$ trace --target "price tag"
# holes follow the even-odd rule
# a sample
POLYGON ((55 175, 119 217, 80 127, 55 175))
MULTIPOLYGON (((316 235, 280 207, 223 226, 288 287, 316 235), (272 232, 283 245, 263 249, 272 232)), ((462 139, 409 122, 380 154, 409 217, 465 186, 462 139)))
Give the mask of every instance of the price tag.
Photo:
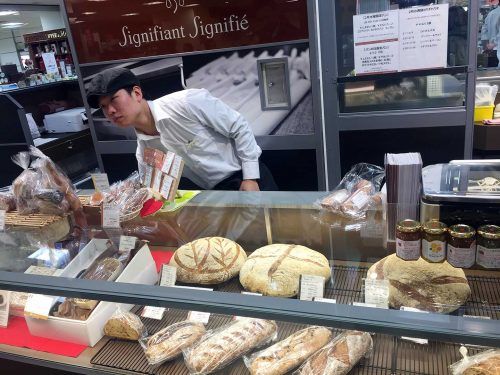
MULTIPOLYGON (((414 342, 418 344, 424 345, 428 344, 428 340, 426 339, 417 338, 407 337, 401 337, 402 341, 403 340, 414 342)), ((416 308, 404 306, 403 306, 399 309, 402 311, 406 311, 424 313, 429 313, 426 311, 424 311, 416 308)))
POLYGON ((377 305, 370 303, 354 302, 352 304, 353 306, 368 307, 373 308, 377 308, 377 305))
POLYGON ((161 274, 160 285, 163 286, 175 286, 176 280, 176 276, 177 268, 164 264, 162 265, 161 274))
POLYGON ((176 179, 180 177, 183 159, 180 156, 176 155, 171 168, 170 175, 176 179))
POLYGON ((300 292, 299 296, 300 300, 304 300, 311 301, 316 297, 323 297, 324 291, 325 278, 321 276, 301 275, 300 280, 300 292))
POLYGON ((148 318, 156 320, 161 320, 166 309, 163 307, 145 306, 142 311, 141 316, 145 318, 148 318))
POLYGON ((0 210, 0 231, 4 231, 5 230, 5 226, 6 212, 5 210, 0 210))
POLYGON ((107 174, 103 173, 98 173, 100 174, 92 174, 91 176, 94 186, 95 190, 101 192, 106 192, 110 190, 110 186, 107 174))
POLYGON ((175 154, 173 152, 169 151, 168 151, 165 155, 163 164, 161 169, 163 173, 168 174, 170 174, 170 171, 175 158, 175 154))
POLYGON ((35 294, 30 294, 27 300, 25 307, 24 314, 33 318, 44 320, 48 320, 50 311, 57 297, 35 294))
POLYGON ((464 313, 463 318, 472 318, 476 319, 491 320, 491 317, 487 316, 482 316, 466 315, 464 313))
POLYGON ((178 288, 191 289, 198 290, 209 291, 213 291, 213 288, 208 288, 194 287, 184 286, 174 285, 172 286, 178 288))
POLYGON ((120 228, 120 214, 118 206, 114 204, 105 204, 107 203, 103 204, 102 213, 102 226, 105 228, 120 228))
POLYGON ((132 236, 120 236, 119 249, 120 252, 125 252, 133 250, 135 247, 136 242, 137 238, 132 236))
POLYGON ((188 314, 188 316, 187 320, 201 323, 206 324, 208 323, 210 317, 210 313, 194 311, 190 311, 188 314))
POLYGON ((262 294, 261 293, 257 293, 242 291, 241 294, 250 295, 258 296, 262 296, 262 294))
POLYGON ((171 176, 165 175, 163 181, 163 182, 160 193, 161 193, 162 197, 168 200, 170 196, 170 192, 174 183, 175 180, 171 176))
POLYGON ((10 300, 10 296, 11 292, 2 290, 1 292, 0 290, 0 326, 3 327, 7 327, 8 323, 9 313, 10 300))
POLYGON ((336 304, 336 299, 329 299, 320 297, 316 297, 312 300, 316 302, 320 302, 327 303, 336 304))
POLYGON ((388 309, 389 305, 388 303, 389 295, 389 284, 388 280, 380 280, 372 279, 366 278, 368 279, 364 279, 365 285, 365 303, 377 305, 375 307, 388 309))

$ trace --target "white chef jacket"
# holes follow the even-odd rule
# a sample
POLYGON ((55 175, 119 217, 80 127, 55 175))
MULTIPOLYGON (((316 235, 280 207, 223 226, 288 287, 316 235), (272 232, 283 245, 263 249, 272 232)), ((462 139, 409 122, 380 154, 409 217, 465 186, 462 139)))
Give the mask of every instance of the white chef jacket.
MULTIPOLYGON (((481 30, 481 39, 482 41, 494 43, 498 46, 498 42, 497 40, 499 36, 500 20, 500 7, 497 7, 489 12, 485 19, 484 23, 481 30)), ((493 49, 497 49, 496 47, 493 49)))
POLYGON ((167 95, 153 101, 148 101, 159 136, 150 136, 137 132, 138 145, 136 155, 141 176, 143 176, 143 157, 145 148, 149 147, 165 151, 171 151, 184 158, 185 166, 183 175, 199 186, 205 189, 210 189, 235 172, 242 170, 243 179, 256 179, 260 178, 258 160, 262 152, 247 122, 241 114, 231 108, 204 89, 188 89, 167 95))

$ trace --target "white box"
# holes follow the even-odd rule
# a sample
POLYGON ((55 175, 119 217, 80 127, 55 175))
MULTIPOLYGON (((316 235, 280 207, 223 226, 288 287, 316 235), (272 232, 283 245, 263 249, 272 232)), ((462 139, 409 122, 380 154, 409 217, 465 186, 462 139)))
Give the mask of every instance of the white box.
MULTIPOLYGON (((119 306, 124 310, 129 311, 133 306, 129 304, 120 304, 112 302, 100 302, 86 321, 82 321, 51 316, 46 320, 41 320, 26 316, 26 320, 29 330, 32 335, 90 346, 94 346, 104 335, 103 328, 107 321, 119 306)), ((144 245, 132 259, 117 279, 116 282, 152 285, 156 284, 158 277, 154 260, 147 245, 144 245)), ((97 239, 93 239, 65 269, 60 277, 73 277, 82 270, 88 267, 89 262, 103 252, 106 248, 106 244, 108 240, 97 239), (92 254, 96 256, 91 258, 92 254)))
POLYGON ((62 111, 56 113, 50 114, 45 115, 44 121, 44 125, 47 131, 57 133, 74 132, 83 130, 88 128, 88 124, 84 124, 85 108, 83 107, 79 107, 71 109, 62 111))

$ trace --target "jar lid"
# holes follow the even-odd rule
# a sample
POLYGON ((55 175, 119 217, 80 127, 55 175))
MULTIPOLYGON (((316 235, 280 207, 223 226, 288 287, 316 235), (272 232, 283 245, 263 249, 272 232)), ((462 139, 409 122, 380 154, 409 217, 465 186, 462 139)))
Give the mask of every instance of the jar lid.
POLYGON ((407 219, 402 221, 398 222, 397 226, 397 230, 404 233, 413 233, 417 232, 421 230, 421 226, 419 222, 409 219, 407 219))
POLYGON ((427 222, 423 225, 423 229, 426 233, 433 234, 442 234, 446 232, 447 228, 446 224, 443 223, 437 220, 432 220, 427 222))
POLYGON ((457 224, 450 227, 449 230, 451 236, 459 238, 472 238, 475 234, 475 229, 472 227, 468 225, 462 224, 457 224))
POLYGON ((488 239, 500 239, 500 227, 495 225, 485 225, 478 228, 478 234, 488 239))

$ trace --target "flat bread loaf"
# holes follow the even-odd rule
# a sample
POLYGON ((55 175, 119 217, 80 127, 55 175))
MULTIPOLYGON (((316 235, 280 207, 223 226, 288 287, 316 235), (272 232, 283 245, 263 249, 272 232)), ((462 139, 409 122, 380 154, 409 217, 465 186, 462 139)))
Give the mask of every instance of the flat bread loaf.
POLYGON ((298 294, 300 275, 324 276, 325 282, 330 278, 331 272, 327 258, 318 252, 303 246, 286 244, 272 244, 258 249, 250 255, 240 271, 240 281, 244 288, 249 291, 271 296, 292 297, 298 294))
POLYGON ((177 249, 169 264, 177 269, 177 280, 184 283, 205 284, 215 284, 222 283, 236 276, 239 272, 247 257, 245 252, 240 245, 228 239, 220 237, 208 237, 193 241, 184 245, 177 249))
POLYGON ((398 309, 403 306, 417 308, 425 311, 447 313, 455 311, 468 300, 471 292, 467 279, 462 269, 453 267, 448 263, 429 263, 421 258, 416 261, 405 261, 392 254, 371 266, 368 272, 367 278, 389 281, 389 306, 398 309))

